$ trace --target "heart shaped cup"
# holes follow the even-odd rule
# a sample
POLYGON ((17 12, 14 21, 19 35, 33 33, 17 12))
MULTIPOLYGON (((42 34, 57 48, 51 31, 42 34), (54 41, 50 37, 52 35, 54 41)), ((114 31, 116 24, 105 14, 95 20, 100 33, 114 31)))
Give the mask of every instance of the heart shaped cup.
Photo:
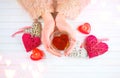
POLYGON ((89 35, 85 40, 85 48, 87 51, 89 58, 94 58, 92 57, 98 56, 104 54, 107 50, 108 52, 108 45, 105 43, 97 41, 99 40, 93 35, 89 35))
POLYGON ((69 44, 69 39, 68 34, 59 32, 55 32, 55 33, 52 38, 51 40, 53 41, 51 41, 54 48, 58 50, 66 50, 64 49, 68 48, 69 44))
POLYGON ((31 35, 32 34, 26 33, 24 33, 22 37, 22 40, 25 48, 27 52, 28 52, 39 46, 41 43, 40 37, 36 37, 31 35))
POLYGON ((54 37, 52 42, 55 47, 59 50, 64 50, 66 47, 68 43, 68 36, 64 34, 61 35, 56 37, 54 37))

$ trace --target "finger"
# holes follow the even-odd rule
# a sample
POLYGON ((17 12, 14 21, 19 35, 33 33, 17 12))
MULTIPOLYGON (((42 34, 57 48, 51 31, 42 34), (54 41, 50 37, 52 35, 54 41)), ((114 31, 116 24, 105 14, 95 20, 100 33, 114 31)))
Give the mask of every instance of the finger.
POLYGON ((54 48, 50 46, 49 49, 49 50, 52 54, 56 56, 61 57, 62 55, 59 51, 54 49, 54 48))
POLYGON ((65 50, 64 54, 65 56, 69 55, 75 46, 76 40, 74 39, 73 38, 70 42, 70 46, 65 50))
POLYGON ((45 44, 44 46, 47 51, 52 54, 56 56, 61 57, 61 53, 57 51, 56 51, 51 47, 49 46, 51 45, 45 44))

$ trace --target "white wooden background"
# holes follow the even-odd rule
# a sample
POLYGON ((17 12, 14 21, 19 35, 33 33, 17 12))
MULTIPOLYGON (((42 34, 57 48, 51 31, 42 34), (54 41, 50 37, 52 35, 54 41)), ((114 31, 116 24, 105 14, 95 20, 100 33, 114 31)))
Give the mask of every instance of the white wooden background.
MULTIPOLYGON (((103 55, 100 56, 92 59, 76 59, 64 57, 59 58, 54 56, 50 54, 44 50, 46 54, 46 58, 40 61, 33 61, 29 58, 30 54, 31 53, 26 53, 24 48, 22 44, 21 38, 22 34, 21 35, 17 35, 15 38, 11 38, 11 34, 12 34, 18 30, 18 29, 27 25, 27 26, 32 24, 32 20, 24 9, 18 4, 16 0, 0 0, 0 78, 120 78, 120 0, 92 0, 91 4, 83 10, 79 17, 76 20, 72 21, 68 21, 75 30, 78 25, 79 25, 85 22, 89 22, 90 23, 92 27, 91 34, 95 35, 99 38, 109 38, 109 41, 105 41, 108 43, 109 47, 109 51, 103 55)), ((83 39, 85 35, 78 33, 77 39, 79 40, 83 39)), ((42 45, 40 48, 44 49, 42 45)))

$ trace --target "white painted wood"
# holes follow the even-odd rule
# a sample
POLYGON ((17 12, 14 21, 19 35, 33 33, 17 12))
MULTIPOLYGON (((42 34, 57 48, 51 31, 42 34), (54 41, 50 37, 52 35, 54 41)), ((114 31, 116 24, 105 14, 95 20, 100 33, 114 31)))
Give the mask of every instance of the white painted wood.
MULTIPOLYGON (((98 57, 91 59, 75 59, 63 57, 59 58, 52 55, 47 52, 43 47, 44 46, 39 47, 44 50, 46 54, 46 58, 40 61, 33 61, 29 58, 30 54, 31 53, 26 53, 24 48, 22 44, 21 38, 22 34, 18 35, 14 38, 11 38, 11 34, 12 34, 18 30, 18 29, 27 25, 31 25, 32 24, 32 20, 26 11, 25 12, 17 2, 17 0, 0 0, 0 78, 74 78, 120 78, 120 0, 92 0, 90 5, 84 9, 77 19, 75 20, 70 20, 68 21, 74 29, 76 29, 78 25, 79 25, 85 22, 89 22, 90 23, 92 27, 91 34, 95 35, 99 38, 110 38, 108 39, 110 40, 105 42, 108 43, 109 47, 109 51, 106 53, 98 57)), ((79 40, 83 39, 86 35, 80 34, 82 33, 77 33, 77 40, 79 40)))

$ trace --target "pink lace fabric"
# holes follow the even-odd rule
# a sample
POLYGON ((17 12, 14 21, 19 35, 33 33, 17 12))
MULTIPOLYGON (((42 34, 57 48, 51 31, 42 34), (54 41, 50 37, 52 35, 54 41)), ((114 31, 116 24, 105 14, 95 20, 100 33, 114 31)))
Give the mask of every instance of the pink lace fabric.
POLYGON ((91 1, 89 0, 57 0, 57 7, 56 11, 60 13, 61 14, 62 14, 67 18, 71 19, 75 19, 80 13, 83 8, 91 1))

